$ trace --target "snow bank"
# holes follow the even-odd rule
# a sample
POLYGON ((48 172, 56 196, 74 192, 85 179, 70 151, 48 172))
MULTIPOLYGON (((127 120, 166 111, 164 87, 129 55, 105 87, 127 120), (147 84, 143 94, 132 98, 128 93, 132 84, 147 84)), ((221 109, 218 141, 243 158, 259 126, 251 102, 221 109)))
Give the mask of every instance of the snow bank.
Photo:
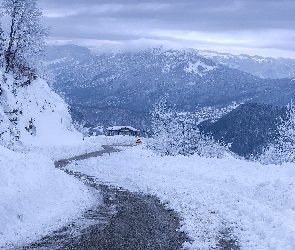
POLYGON ((61 144, 53 145, 44 145, 24 147, 21 149, 25 152, 36 152, 40 154, 43 154, 50 157, 53 160, 57 160, 69 158, 91 152, 103 150, 104 149, 100 146, 103 144, 101 140, 97 137, 95 136, 91 136, 93 137, 87 137, 80 141, 80 143, 74 143, 70 145, 61 144))
POLYGON ((101 136, 99 137, 88 137, 81 141, 77 141, 71 145, 60 144, 54 145, 36 145, 24 144, 22 148, 23 153, 12 151, 0 146, 0 249, 5 248, 12 248, 17 244, 23 244, 37 239, 63 226, 68 222, 76 219, 88 208, 94 205, 98 205, 102 202, 101 197, 98 193, 88 189, 83 183, 59 170, 55 169, 53 161, 99 150, 102 150, 101 144, 120 144, 122 145, 135 144, 136 138, 124 136, 117 136, 111 137, 101 136))
POLYGON ((145 149, 141 146, 131 147, 121 147, 123 152, 116 153, 86 160, 77 164, 72 164, 67 167, 73 170, 78 170, 97 177, 101 181, 109 182, 131 190, 147 192, 157 195, 163 202, 167 202, 169 206, 179 212, 184 219, 182 229, 187 232, 194 242, 185 245, 191 249, 213 249, 218 243, 218 237, 222 231, 229 231, 239 242, 241 249, 295 249, 295 168, 294 164, 286 164, 282 166, 270 165, 266 166, 256 163, 235 159, 230 156, 226 159, 204 158, 196 156, 187 157, 183 156, 168 157, 160 157, 145 149))
POLYGON ((45 156, 37 154, 26 154, 16 153, 0 146, 0 244, 0 248, 9 248, 10 243, 24 243, 60 227, 77 216, 81 215, 81 212, 90 207, 95 202, 99 202, 99 195, 95 195, 89 190, 81 182, 59 170, 55 169, 52 160, 45 156))

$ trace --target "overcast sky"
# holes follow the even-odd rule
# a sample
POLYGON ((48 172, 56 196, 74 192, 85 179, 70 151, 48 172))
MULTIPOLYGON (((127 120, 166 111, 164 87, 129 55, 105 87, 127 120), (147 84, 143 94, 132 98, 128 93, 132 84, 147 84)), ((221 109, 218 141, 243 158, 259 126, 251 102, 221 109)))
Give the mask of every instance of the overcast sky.
POLYGON ((61 44, 68 43, 86 46, 98 52, 109 50, 128 50, 161 45, 168 48, 194 48, 204 50, 206 49, 237 54, 246 53, 244 54, 278 57, 286 57, 295 58, 295 0, 245 0, 241 1, 229 0, 161 0, 150 1, 144 0, 38 0, 39 7, 43 10, 43 19, 44 25, 51 27, 49 42, 53 44, 61 44))

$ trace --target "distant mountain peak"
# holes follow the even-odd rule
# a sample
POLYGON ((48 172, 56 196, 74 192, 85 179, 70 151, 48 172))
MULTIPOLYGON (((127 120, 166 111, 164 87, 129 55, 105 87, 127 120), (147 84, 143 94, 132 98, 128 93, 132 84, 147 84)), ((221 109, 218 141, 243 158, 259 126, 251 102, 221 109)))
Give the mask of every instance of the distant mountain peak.
POLYGON ((269 78, 273 79, 290 78, 295 77, 295 60, 286 58, 277 58, 265 57, 254 55, 256 56, 245 55, 247 54, 234 55, 226 53, 220 53, 215 51, 211 51, 205 50, 206 51, 196 50, 196 54, 205 58, 212 60, 216 63, 224 65, 228 67, 240 70, 262 78, 269 78))

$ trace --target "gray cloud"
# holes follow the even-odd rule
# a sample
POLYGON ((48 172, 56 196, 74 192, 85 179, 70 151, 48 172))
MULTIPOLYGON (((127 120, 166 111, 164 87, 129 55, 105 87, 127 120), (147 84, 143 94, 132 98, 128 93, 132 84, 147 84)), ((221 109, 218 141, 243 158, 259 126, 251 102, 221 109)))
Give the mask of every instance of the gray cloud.
POLYGON ((149 42, 153 45, 157 41, 180 47, 192 46, 206 48, 206 42, 209 49, 220 48, 224 51, 236 49, 240 49, 242 53, 251 49, 256 52, 263 48, 268 48, 270 55, 279 56, 285 54, 295 57, 294 47, 292 43, 284 40, 295 38, 295 17, 293 11, 295 7, 295 1, 291 0, 208 0, 204 1, 192 0, 151 1, 141 0, 99 0, 65 0, 61 1, 53 0, 39 0, 39 6, 43 9, 44 17, 44 24, 51 27, 51 40, 79 41, 82 46, 84 40, 87 45, 91 39, 94 48, 96 40, 98 47, 103 43, 103 48, 112 48, 113 44, 126 48, 128 44, 143 43, 145 47, 149 42))

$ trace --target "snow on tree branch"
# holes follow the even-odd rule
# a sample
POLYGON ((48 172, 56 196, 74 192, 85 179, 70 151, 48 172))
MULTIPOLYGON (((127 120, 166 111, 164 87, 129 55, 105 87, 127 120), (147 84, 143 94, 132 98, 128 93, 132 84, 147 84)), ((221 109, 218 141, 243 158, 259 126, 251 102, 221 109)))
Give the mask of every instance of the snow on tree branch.
POLYGON ((191 114, 186 112, 180 113, 173 109, 167 107, 167 96, 159 101, 154 107, 154 109, 151 113, 151 126, 153 137, 153 139, 149 146, 149 147, 163 155, 177 155, 179 154, 188 156, 196 153, 203 156, 212 157, 221 157, 224 153, 228 151, 226 147, 214 141, 211 136, 207 135, 201 134, 197 126, 199 118, 195 114, 191 114))
POLYGON ((0 144, 11 147, 17 143, 20 139, 22 131, 26 128, 26 132, 33 136, 35 135, 34 128, 34 119, 31 114, 26 117, 24 110, 29 110, 24 103, 30 99, 31 97, 27 86, 33 87, 31 83, 39 77, 41 73, 41 62, 40 57, 43 52, 45 44, 45 39, 48 33, 48 29, 41 26, 41 20, 42 14, 37 5, 35 0, 3 0, 0 6, 0 76, 1 74, 0 83, 0 144))
POLYGON ((26 85, 30 84, 32 80, 36 79, 38 75, 38 67, 40 63, 40 57, 44 51, 45 39, 48 33, 48 29, 43 27, 42 27, 40 19, 42 17, 42 13, 38 8, 35 0, 4 0, 2 7, 4 16, 9 17, 9 33, 1 36, 1 29, 0 32, 0 42, 4 48, 4 56, 3 60, 5 69, 5 73, 13 73, 16 79, 20 81, 22 85, 26 85))
POLYGON ((295 107, 292 99, 287 106, 286 114, 286 118, 284 119, 281 118, 281 123, 278 127, 278 137, 274 144, 268 146, 265 150, 263 154, 261 155, 259 160, 263 163, 268 164, 272 163, 277 164, 281 164, 284 162, 295 162, 295 107))

